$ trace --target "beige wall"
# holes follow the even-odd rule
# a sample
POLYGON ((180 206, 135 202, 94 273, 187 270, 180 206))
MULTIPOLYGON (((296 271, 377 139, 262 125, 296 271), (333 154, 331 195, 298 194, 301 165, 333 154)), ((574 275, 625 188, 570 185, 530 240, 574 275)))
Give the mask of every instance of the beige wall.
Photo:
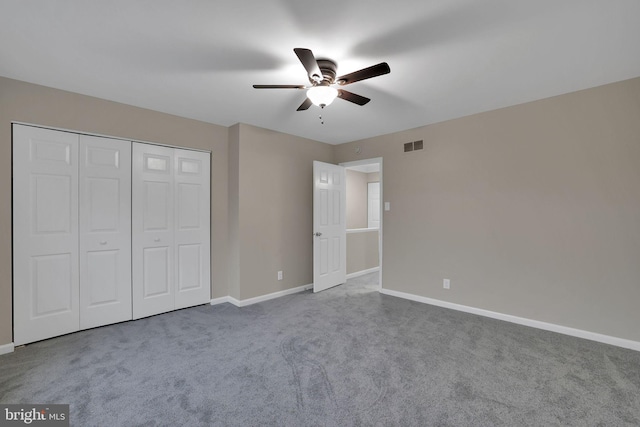
POLYGON ((238 299, 246 299, 309 284, 313 281, 312 217, 313 213, 313 160, 333 162, 333 146, 240 123, 238 143, 239 180, 238 201, 238 239, 239 259, 237 276, 232 273, 231 277, 237 277, 238 283, 229 285, 231 289, 239 289, 238 299), (283 270, 283 281, 276 280, 278 270, 283 270))
MULTIPOLYGON (((379 173, 365 173, 347 169, 346 172, 346 199, 347 197, 346 209, 347 229, 360 229, 368 227, 368 183, 379 181, 379 173)), ((379 253, 378 230, 366 232, 348 233, 346 245, 347 257, 347 274, 358 272, 374 268, 379 266, 379 253)))
POLYGON ((239 236, 239 210, 240 202, 239 198, 240 166, 240 125, 236 124, 229 129, 228 172, 229 170, 228 183, 228 194, 229 198, 228 205, 229 233, 228 237, 229 247, 229 283, 228 287, 230 296, 240 300, 240 259, 239 236))
POLYGON ((149 141, 185 147, 212 151, 211 213, 212 217, 212 297, 228 296, 227 283, 228 249, 227 208, 227 168, 228 128, 81 95, 0 77, 0 303, 0 345, 12 342, 11 249, 11 122, 16 121, 132 139, 149 141))
POLYGON ((0 208, 0 345, 12 342, 11 268, 11 122, 15 121, 212 151, 212 298, 231 296, 238 299, 245 299, 312 283, 312 160, 333 162, 333 147, 323 143, 240 124, 227 128, 68 92, 0 77, 0 160, 4 178, 0 178, 0 197, 5 201, 0 208), (284 270, 284 281, 277 281, 277 270, 284 270))
POLYGON ((245 299, 312 283, 312 160, 343 162, 378 157, 384 157, 384 200, 391 203, 391 210, 384 213, 384 287, 479 308, 640 341, 640 285, 640 166, 640 78, 628 81, 334 147, 325 144, 246 125, 227 128, 0 77, 0 199, 4 201, 0 207, 0 345, 11 342, 11 120, 212 151, 212 296, 245 299), (425 142, 425 150, 403 154, 402 143, 419 139, 425 142), (450 291, 442 290, 442 278, 452 279, 450 291), (284 270, 284 281, 276 281, 276 271, 284 270), (355 156, 353 146, 361 145, 361 153, 355 156))
POLYGON ((384 212, 383 283, 385 288, 613 336, 640 341, 640 156, 640 77, 631 80, 401 132, 337 146, 334 154, 337 162, 384 157, 384 200, 391 203, 391 211, 384 212), (403 154, 403 142, 424 139, 425 151, 403 154), (451 290, 442 290, 442 278, 451 278, 451 290), (354 154, 355 145, 362 147, 359 156, 354 154))
POLYGON ((346 200, 347 198, 346 215, 347 229, 368 228, 368 183, 379 181, 379 172, 365 173, 348 169, 346 171, 346 200))
POLYGON ((368 205, 367 198, 367 174, 362 172, 346 169, 346 225, 347 229, 367 228, 368 205))
POLYGON ((378 230, 373 229, 365 232, 347 233, 346 252, 347 250, 347 274, 358 272, 374 268, 379 266, 379 251, 378 230))

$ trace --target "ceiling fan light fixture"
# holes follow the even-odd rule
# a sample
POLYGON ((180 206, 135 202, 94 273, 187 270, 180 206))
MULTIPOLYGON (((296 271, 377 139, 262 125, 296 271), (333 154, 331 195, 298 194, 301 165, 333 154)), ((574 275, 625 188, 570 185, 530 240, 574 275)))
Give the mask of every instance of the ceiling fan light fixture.
POLYGON ((338 90, 330 86, 315 86, 310 88, 307 92, 307 96, 312 103, 317 106, 324 107, 331 104, 338 95, 338 90))
POLYGON ((390 69, 387 63, 383 62, 336 78, 337 65, 335 61, 326 58, 322 59, 316 59, 312 51, 304 48, 294 48, 295 53, 307 72, 307 76, 312 87, 301 85, 252 85, 256 89, 307 89, 307 96, 296 111, 303 111, 309 109, 312 104, 323 108, 332 103, 336 97, 360 106, 367 104, 370 99, 342 89, 335 89, 332 85, 342 86, 390 73, 390 69))

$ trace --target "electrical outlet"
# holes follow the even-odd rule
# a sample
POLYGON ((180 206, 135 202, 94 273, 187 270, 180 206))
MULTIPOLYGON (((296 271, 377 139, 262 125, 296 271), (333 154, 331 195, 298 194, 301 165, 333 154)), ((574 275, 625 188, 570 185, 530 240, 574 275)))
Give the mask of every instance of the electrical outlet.
POLYGON ((278 271, 277 274, 277 280, 279 281, 283 280, 283 271, 278 271))
POLYGON ((443 288, 446 289, 450 289, 450 279, 443 279, 443 288))

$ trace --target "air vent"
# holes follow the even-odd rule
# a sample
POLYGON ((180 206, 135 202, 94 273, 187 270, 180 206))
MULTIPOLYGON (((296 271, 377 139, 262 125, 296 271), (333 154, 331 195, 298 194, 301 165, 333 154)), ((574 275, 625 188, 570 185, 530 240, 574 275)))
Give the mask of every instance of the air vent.
POLYGON ((419 141, 409 142, 404 144, 404 153, 423 149, 423 140, 417 140, 419 141))

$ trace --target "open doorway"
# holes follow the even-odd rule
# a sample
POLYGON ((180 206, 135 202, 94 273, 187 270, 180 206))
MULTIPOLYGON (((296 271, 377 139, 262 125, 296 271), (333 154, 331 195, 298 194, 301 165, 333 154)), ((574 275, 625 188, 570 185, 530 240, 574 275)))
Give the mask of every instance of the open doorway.
POLYGON ((378 272, 378 288, 382 288, 382 178, 382 158, 375 158, 339 164, 346 169, 346 251, 347 279, 378 272))

